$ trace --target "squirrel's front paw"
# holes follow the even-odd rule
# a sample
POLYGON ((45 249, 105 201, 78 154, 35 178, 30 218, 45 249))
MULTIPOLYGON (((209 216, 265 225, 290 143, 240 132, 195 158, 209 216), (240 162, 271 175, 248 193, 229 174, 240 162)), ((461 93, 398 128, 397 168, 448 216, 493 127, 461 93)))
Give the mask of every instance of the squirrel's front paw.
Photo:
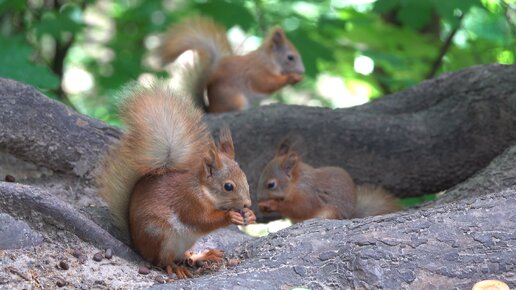
POLYGON ((241 213, 233 210, 231 210, 227 212, 228 217, 230 220, 232 224, 239 225, 243 225, 244 223, 244 217, 240 214, 241 213))
POLYGON ((294 73, 292 73, 288 75, 288 82, 291 84, 295 84, 303 80, 303 78, 304 78, 302 74, 294 73))
POLYGON ((277 211, 277 201, 273 199, 268 199, 270 200, 263 200, 259 202, 258 206, 261 212, 273 212, 277 211))
POLYGON ((247 208, 245 208, 240 211, 240 213, 244 220, 244 225, 252 224, 256 222, 256 217, 254 213, 251 209, 247 208))

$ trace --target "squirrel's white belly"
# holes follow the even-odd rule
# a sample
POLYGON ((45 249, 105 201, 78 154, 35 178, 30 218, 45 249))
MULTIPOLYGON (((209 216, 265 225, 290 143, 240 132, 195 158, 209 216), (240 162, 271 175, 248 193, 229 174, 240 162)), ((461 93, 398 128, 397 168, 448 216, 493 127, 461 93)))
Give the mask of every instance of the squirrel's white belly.
POLYGON ((174 259, 177 260, 183 258, 185 252, 191 248, 195 243, 202 235, 197 233, 189 226, 181 222, 176 214, 172 213, 168 219, 168 221, 171 226, 170 228, 166 229, 168 233, 165 234, 162 243, 160 254, 161 259, 164 260, 173 252, 175 256, 174 259))

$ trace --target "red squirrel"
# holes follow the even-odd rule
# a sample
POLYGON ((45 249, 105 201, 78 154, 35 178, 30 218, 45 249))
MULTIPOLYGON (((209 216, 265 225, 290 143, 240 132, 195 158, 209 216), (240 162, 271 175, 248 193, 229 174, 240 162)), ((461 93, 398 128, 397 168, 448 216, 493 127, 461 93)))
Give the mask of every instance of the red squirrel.
POLYGON ((260 210, 264 212, 277 212, 296 223, 310 218, 348 219, 390 213, 401 209, 399 201, 380 187, 371 185, 356 186, 352 178, 344 169, 337 167, 328 167, 314 168, 303 162, 297 149, 302 140, 297 136, 289 136, 280 142, 273 159, 269 161, 263 170, 259 179, 258 190, 258 196, 263 198, 258 205, 260 210))
POLYGON ((255 222, 256 218, 250 208, 251 202, 247 178, 234 159, 234 146, 229 129, 220 130, 218 143, 214 141, 205 123, 201 120, 203 113, 193 103, 189 95, 172 91, 163 84, 159 83, 147 88, 137 86, 129 90, 121 108, 121 117, 126 126, 124 133, 120 141, 110 151, 101 165, 98 178, 99 193, 107 203, 119 227, 123 230, 129 231, 133 245, 142 257, 158 266, 166 267, 168 273, 174 273, 180 278, 192 277, 191 271, 181 261, 195 257, 196 261, 188 261, 193 265, 200 261, 218 262, 222 262, 222 251, 216 250, 205 251, 200 255, 190 256, 187 252, 194 244, 198 238, 216 229, 232 224, 241 225, 255 222))
POLYGON ((189 86, 195 88, 195 102, 199 105, 204 107, 207 112, 215 112, 238 111, 246 109, 250 106, 250 99, 259 100, 289 84, 294 84, 302 80, 305 69, 300 55, 296 48, 287 38, 282 28, 277 27, 272 30, 259 48, 245 55, 235 55, 227 38, 225 29, 207 17, 192 17, 172 26, 166 34, 160 49, 160 54, 164 63, 172 62, 184 52, 191 49, 198 53, 199 58, 192 68, 188 78, 189 86), (204 102, 204 90, 207 90, 208 104, 204 102))

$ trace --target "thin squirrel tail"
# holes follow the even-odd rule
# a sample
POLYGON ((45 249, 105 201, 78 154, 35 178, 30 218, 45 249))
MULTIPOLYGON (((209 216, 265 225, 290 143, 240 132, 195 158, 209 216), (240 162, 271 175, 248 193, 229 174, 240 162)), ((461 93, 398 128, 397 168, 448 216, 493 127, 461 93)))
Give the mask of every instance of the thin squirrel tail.
POLYGON ((163 83, 157 83, 150 87, 144 87, 135 85, 127 89, 121 108, 121 117, 126 125, 125 131, 119 142, 115 144, 104 158, 97 173, 97 179, 98 191, 108 205, 118 227, 128 233, 128 211, 130 198, 133 187, 142 176, 149 174, 161 174, 169 170, 192 169, 191 164, 199 164, 198 160, 207 152, 212 140, 206 125, 201 119, 203 114, 199 109, 194 106, 190 96, 172 91, 163 83))
POLYGON ((172 62, 176 59, 184 52, 188 50, 193 50, 197 52, 198 58, 194 65, 187 70, 184 83, 188 90, 192 92, 196 105, 206 108, 204 100, 204 92, 214 68, 223 57, 234 54, 227 38, 225 28, 217 24, 212 19, 205 17, 198 16, 189 18, 184 21, 177 24, 173 25, 165 35, 161 46, 159 50, 163 64, 172 62))
POLYGON ((383 188, 379 186, 367 184, 362 185, 357 185, 357 204, 355 212, 356 217, 361 218, 369 216, 381 215, 398 211, 403 208, 396 197, 389 193, 383 188))
POLYGON ((187 91, 192 92, 192 99, 195 105, 199 108, 201 108, 206 112, 208 108, 208 104, 205 98, 205 89, 207 88, 212 69, 210 68, 206 68, 206 63, 200 62, 196 62, 190 65, 184 66, 182 74, 183 78, 181 83, 183 90, 187 91))

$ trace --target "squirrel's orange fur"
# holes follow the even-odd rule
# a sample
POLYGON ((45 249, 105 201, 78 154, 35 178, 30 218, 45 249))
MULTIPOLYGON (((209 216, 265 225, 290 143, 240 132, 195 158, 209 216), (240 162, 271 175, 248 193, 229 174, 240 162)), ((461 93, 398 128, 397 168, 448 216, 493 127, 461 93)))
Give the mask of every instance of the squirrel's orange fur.
POLYGON ((397 199, 380 187, 369 185, 356 186, 351 177, 344 169, 337 167, 328 167, 314 168, 302 161, 295 147, 300 142, 299 138, 288 137, 281 142, 273 159, 266 165, 260 177, 258 187, 258 196, 262 198, 259 204, 260 211, 269 212, 277 212, 295 222, 313 218, 348 219, 390 213, 401 209, 397 199))
POLYGON ((278 90, 286 85, 296 83, 302 80, 304 72, 304 66, 300 54, 294 46, 287 38, 283 30, 277 27, 272 30, 259 48, 245 55, 235 55, 226 36, 225 29, 217 24, 211 19, 203 17, 193 17, 172 26, 164 38, 160 51, 162 60, 166 63, 174 61, 179 55, 188 50, 195 50, 198 54, 199 58, 191 70, 187 81, 188 85, 195 94, 197 104, 203 106, 209 112, 219 112, 241 110, 249 107, 249 98, 257 100, 278 90), (208 104, 204 104, 204 90, 207 90, 208 104))
MULTIPOLYGON (((126 127, 120 142, 116 144, 105 158, 99 172, 99 192, 110 208, 120 229, 129 230, 134 247, 146 259, 159 266, 167 266, 167 270, 175 272, 180 278, 191 276, 191 272, 182 266, 177 266, 176 262, 188 258, 185 254, 199 237, 218 228, 233 224, 251 223, 255 221, 254 213, 249 209, 251 202, 246 176, 234 160, 234 148, 229 130, 221 130, 218 144, 214 142, 206 126, 201 120, 202 112, 192 104, 191 96, 173 92, 162 84, 157 84, 150 88, 137 87, 130 90, 122 106, 121 115, 126 127)), ((217 250, 210 250, 197 259, 220 262, 222 253, 217 250)))

